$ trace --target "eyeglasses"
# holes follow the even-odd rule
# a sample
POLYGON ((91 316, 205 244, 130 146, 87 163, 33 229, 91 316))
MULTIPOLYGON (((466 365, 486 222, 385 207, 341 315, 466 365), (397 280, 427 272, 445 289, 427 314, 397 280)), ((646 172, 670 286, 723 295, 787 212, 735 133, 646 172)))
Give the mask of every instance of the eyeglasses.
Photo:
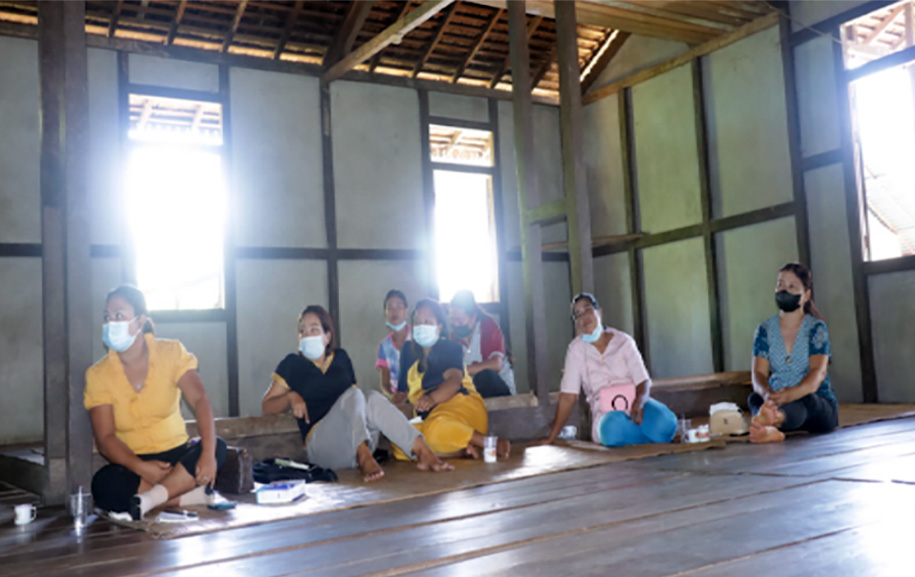
POLYGON ((574 310, 571 315, 572 320, 576 322, 581 318, 594 312, 595 309, 591 306, 585 307, 576 312, 574 310))

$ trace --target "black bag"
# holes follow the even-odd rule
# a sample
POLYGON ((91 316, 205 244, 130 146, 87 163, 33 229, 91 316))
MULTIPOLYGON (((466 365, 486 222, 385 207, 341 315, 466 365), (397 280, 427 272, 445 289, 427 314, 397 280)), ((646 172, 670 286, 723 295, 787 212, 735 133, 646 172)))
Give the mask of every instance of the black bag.
POLYGON ((253 465, 253 478, 257 483, 268 484, 276 481, 299 480, 304 480, 308 483, 315 482, 335 482, 339 479, 333 470, 306 463, 297 463, 303 467, 291 467, 275 463, 276 459, 270 458, 253 465))

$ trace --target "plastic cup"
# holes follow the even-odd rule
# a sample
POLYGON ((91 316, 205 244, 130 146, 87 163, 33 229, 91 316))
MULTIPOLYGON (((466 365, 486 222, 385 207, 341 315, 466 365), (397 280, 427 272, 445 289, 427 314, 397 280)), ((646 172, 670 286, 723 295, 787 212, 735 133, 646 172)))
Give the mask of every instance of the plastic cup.
POLYGON ((484 449, 483 454, 485 463, 493 463, 497 462, 497 448, 498 436, 488 435, 484 439, 484 449))

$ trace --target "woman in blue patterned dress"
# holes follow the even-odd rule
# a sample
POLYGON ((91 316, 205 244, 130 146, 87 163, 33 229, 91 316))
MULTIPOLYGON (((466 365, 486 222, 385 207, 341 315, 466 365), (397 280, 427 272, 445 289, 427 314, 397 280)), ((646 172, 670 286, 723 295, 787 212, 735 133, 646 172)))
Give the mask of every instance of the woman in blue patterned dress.
POLYGON ((825 433, 834 430, 838 424, 838 405, 827 371, 830 355, 828 329, 813 301, 813 285, 811 272, 801 264, 789 263, 782 267, 778 275, 775 299, 780 310, 779 314, 763 322, 756 330, 753 347, 752 376, 753 390, 747 402, 753 415, 750 431, 750 441, 759 443, 784 441, 784 432, 800 430, 816 433, 825 433))

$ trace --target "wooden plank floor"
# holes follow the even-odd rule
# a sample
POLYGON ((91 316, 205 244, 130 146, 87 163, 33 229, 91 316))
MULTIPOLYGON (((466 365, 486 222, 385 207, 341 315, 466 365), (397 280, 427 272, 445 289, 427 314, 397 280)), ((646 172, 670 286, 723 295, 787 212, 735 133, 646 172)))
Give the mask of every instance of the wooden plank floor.
POLYGON ((381 575, 619 575, 719 577, 744 574, 890 576, 914 574, 908 550, 909 522, 915 512, 915 418, 843 429, 830 435, 793 437, 782 445, 762 446, 735 444, 723 450, 665 456, 529 478, 441 494, 164 541, 102 521, 95 521, 81 538, 74 535, 63 511, 45 510, 37 523, 23 528, 12 527, 10 505, 28 499, 29 495, 0 487, 0 575, 180 576, 381 575))

